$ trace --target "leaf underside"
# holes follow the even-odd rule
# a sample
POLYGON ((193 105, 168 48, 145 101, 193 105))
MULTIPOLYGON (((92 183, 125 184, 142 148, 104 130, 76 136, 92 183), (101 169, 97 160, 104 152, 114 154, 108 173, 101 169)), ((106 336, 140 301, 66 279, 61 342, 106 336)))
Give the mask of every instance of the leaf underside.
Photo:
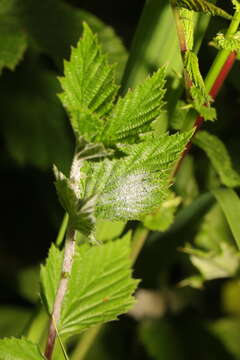
POLYGON ((40 352, 40 351, 37 345, 24 338, 19 339, 17 338, 6 338, 4 339, 0 339, 0 360, 44 360, 45 358, 40 352))

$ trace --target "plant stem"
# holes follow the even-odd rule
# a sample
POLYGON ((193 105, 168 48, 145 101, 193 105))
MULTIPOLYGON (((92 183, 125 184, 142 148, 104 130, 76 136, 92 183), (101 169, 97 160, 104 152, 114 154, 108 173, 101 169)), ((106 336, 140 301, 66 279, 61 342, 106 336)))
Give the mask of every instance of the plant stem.
POLYGON ((60 318, 61 308, 67 288, 69 277, 71 272, 73 259, 75 248, 75 230, 69 228, 67 232, 65 246, 63 263, 61 277, 57 291, 53 308, 51 319, 50 321, 48 337, 45 352, 45 357, 49 360, 51 360, 55 342, 57 334, 56 330, 56 326, 60 318))

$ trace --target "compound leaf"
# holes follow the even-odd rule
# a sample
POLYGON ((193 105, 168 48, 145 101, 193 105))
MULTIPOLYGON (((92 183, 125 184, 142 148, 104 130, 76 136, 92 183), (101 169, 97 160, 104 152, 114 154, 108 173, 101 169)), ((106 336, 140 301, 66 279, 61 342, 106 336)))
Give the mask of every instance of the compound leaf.
POLYGON ((76 48, 73 47, 70 61, 65 63, 64 69, 65 77, 60 78, 60 82, 64 91, 60 96, 63 104, 70 113, 72 126, 77 135, 82 134, 88 140, 92 140, 104 124, 103 117, 108 114, 112 107, 112 103, 115 97, 118 87, 114 83, 114 70, 113 66, 108 65, 106 57, 102 53, 97 39, 88 26, 84 23, 84 29, 83 36, 80 40, 76 48))
POLYGON ((0 359, 3 360, 44 360, 45 358, 41 353, 37 345, 24 338, 19 339, 15 338, 6 338, 4 339, 0 339, 0 359))
POLYGON ((229 187, 233 187, 240 186, 240 175, 233 169, 230 157, 225 146, 221 140, 216 136, 211 134, 206 131, 201 131, 196 134, 194 139, 194 143, 198 146, 204 151, 205 151, 213 166, 215 170, 218 174, 221 180, 222 184, 223 184, 229 187))
POLYGON ((110 114, 101 138, 103 142, 113 143, 119 141, 126 142, 134 136, 144 132, 150 129, 150 125, 152 121, 158 118, 162 110, 164 104, 163 99, 165 92, 164 86, 165 84, 165 68, 160 68, 154 75, 150 77, 141 84, 137 86, 134 90, 129 90, 125 97, 120 98, 110 114))

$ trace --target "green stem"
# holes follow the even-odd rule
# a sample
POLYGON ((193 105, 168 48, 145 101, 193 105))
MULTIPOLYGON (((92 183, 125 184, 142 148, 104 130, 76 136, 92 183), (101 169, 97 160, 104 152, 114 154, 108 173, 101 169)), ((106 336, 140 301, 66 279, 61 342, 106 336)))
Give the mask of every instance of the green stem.
POLYGON ((60 227, 56 240, 56 244, 58 247, 61 246, 62 243, 64 239, 65 234, 67 229, 69 217, 67 213, 65 213, 65 214, 60 227))
MULTIPOLYGON (((208 93, 211 89, 219 74, 227 59, 231 53, 231 51, 224 49, 219 51, 207 75, 205 81, 205 86, 208 93)), ((231 22, 226 34, 226 38, 230 38, 238 29, 240 21, 240 11, 236 11, 231 22)))
POLYGON ((82 336, 73 353, 72 352, 71 360, 83 360, 87 354, 91 346, 95 339, 98 335, 102 327, 102 325, 99 325, 95 326, 86 331, 82 336))

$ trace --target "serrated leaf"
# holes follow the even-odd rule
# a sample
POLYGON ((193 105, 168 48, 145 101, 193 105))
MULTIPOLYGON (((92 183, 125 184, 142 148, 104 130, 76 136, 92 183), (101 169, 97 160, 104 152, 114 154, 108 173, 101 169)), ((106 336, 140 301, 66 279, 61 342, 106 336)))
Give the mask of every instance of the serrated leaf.
POLYGON ((219 49, 223 49, 228 50, 232 52, 239 52, 240 50, 240 33, 238 30, 236 33, 231 36, 229 36, 226 38, 223 33, 218 33, 211 42, 210 44, 214 46, 219 49))
POLYGON ((113 143, 119 141, 124 142, 128 142, 133 136, 150 130, 150 125, 152 121, 159 117, 164 104, 163 99, 165 92, 164 86, 165 84, 165 68, 160 68, 154 75, 150 77, 141 84, 137 86, 134 90, 129 90, 125 97, 120 98, 110 114, 106 123, 106 126, 101 137, 102 142, 113 143))
POLYGON ((37 345, 24 338, 19 339, 15 338, 7 338, 3 339, 0 339, 0 360, 44 360, 45 358, 41 353, 37 345))
POLYGON ((211 15, 215 15, 231 20, 232 16, 225 11, 219 7, 208 1, 204 0, 176 0, 176 6, 185 8, 189 10, 193 10, 193 11, 206 13, 211 15))
POLYGON ((47 309, 49 314, 51 314, 53 310, 53 306, 55 298, 57 292, 57 288, 61 277, 62 264, 63 260, 63 252, 59 251, 59 249, 53 244, 52 244, 48 254, 45 266, 41 265, 40 277, 41 289, 41 295, 44 301, 44 303, 47 309))
MULTIPOLYGON (((62 308, 60 320, 58 324, 58 331, 61 336, 68 336, 79 333, 94 325, 117 319, 119 315, 126 312, 134 302, 132 295, 137 285, 138 281, 131 278, 130 261, 130 242, 128 237, 123 239, 97 246, 77 246, 74 259, 70 278, 69 279, 67 292, 65 296, 62 308)), ((48 305, 48 309, 52 309, 54 298, 52 295, 56 290, 61 270, 58 265, 59 261, 62 257, 61 251, 57 249, 52 245, 47 262, 46 266, 42 268, 44 275, 41 275, 42 285, 48 305), (55 272, 59 272, 58 279, 55 272)))
POLYGON ((221 180, 222 184, 223 184, 229 187, 233 187, 240 186, 240 175, 233 169, 231 159, 225 146, 223 142, 216 136, 211 134, 206 131, 201 131, 196 134, 193 141, 196 145, 200 147, 204 151, 205 151, 212 164, 212 165, 219 176, 221 180))
POLYGON ((165 135, 158 139, 152 136, 145 138, 145 141, 134 145, 123 145, 119 148, 128 155, 118 160, 117 159, 111 160, 106 159, 98 163, 89 163, 85 170, 86 183, 84 186, 84 197, 88 198, 94 195, 97 197, 96 204, 96 216, 102 218, 114 220, 127 220, 131 219, 135 220, 140 219, 158 207, 162 201, 166 199, 168 192, 170 175, 173 170, 176 161, 188 142, 193 131, 185 133, 172 135, 173 136, 165 135))
POLYGON ((83 36, 80 40, 76 48, 72 49, 71 57, 69 62, 65 62, 64 71, 65 77, 60 78, 60 82, 64 91, 60 96, 63 104, 71 114, 71 122, 74 130, 77 134, 81 134, 88 140, 93 140, 96 135, 104 124, 102 117, 108 114, 112 107, 112 103, 115 97, 116 93, 118 87, 114 83, 114 70, 112 66, 108 65, 106 58, 102 53, 97 38, 85 23, 84 28, 83 36))
POLYGON ((195 16, 194 12, 185 8, 180 8, 179 11, 180 19, 182 23, 184 30, 185 39, 186 43, 186 48, 190 50, 194 49, 193 48, 194 34, 195 16))
POLYGON ((168 198, 162 203, 160 207, 150 214, 145 217, 143 221, 145 227, 146 227, 151 230, 160 231, 166 231, 173 222, 177 208, 181 202, 181 198, 180 197, 176 197, 174 193, 172 192, 171 192, 168 198))

